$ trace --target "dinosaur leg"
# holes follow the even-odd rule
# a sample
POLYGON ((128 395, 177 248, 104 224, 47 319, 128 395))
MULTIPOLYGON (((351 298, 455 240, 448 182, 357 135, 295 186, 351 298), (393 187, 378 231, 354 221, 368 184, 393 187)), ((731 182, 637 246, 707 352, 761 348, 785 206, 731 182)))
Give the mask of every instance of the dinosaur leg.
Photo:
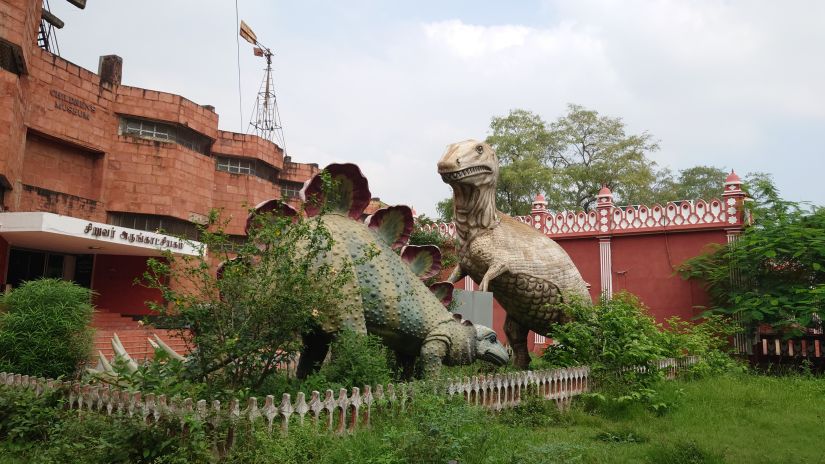
POLYGON ((504 329, 506 335, 513 349, 514 357, 514 364, 521 369, 527 369, 530 363, 530 359, 527 347, 527 341, 528 329, 517 322, 508 314, 505 320, 504 329))
POLYGON ((435 378, 439 376, 443 360, 446 358, 448 349, 447 345, 443 340, 435 339, 429 339, 424 342, 421 349, 421 354, 423 362, 424 373, 426 378, 435 378))
POLYGON ((494 263, 490 265, 487 271, 483 277, 481 282, 479 285, 479 290, 484 292, 488 291, 490 281, 504 273, 509 271, 509 268, 506 264, 498 262, 500 263, 494 263))
POLYGON ((396 351, 396 358, 399 364, 402 369, 402 375, 403 379, 407 380, 412 378, 414 373, 415 363, 415 356, 407 355, 396 351))
POLYGON ((329 349, 329 345, 332 337, 328 334, 320 330, 316 330, 303 336, 303 347, 295 375, 300 379, 304 379, 310 374, 318 370, 325 358, 329 349))
POLYGON ((467 275, 465 271, 462 269, 460 264, 458 264, 447 279, 448 282, 453 283, 457 282, 467 275))

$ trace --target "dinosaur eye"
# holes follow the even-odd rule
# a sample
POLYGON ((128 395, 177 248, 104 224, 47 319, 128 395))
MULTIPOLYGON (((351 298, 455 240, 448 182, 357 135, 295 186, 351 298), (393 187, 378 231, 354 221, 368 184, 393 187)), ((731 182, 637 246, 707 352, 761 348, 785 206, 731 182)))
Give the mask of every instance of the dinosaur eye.
POLYGON ((497 338, 495 334, 493 334, 489 337, 489 341, 492 343, 496 343, 497 342, 497 338))
POLYGON ((475 148, 475 149, 478 154, 482 154, 484 149, 482 145, 477 145, 475 148))

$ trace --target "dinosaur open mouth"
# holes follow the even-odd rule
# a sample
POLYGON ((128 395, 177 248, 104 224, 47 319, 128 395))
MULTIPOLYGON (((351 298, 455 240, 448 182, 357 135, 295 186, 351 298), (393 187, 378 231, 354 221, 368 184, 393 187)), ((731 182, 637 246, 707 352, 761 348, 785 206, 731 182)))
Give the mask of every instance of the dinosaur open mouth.
POLYGON ((445 182, 449 182, 454 181, 475 175, 485 173, 491 173, 492 169, 486 166, 471 166, 473 167, 466 168, 462 170, 456 171, 451 172, 441 173, 442 178, 445 182))

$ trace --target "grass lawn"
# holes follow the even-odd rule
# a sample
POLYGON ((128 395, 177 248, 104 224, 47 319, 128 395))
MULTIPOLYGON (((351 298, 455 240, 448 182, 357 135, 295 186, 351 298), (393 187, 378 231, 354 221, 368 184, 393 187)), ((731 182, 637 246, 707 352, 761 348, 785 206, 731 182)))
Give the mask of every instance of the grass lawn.
POLYGON ((468 450, 461 462, 506 462, 543 463, 566 462, 623 463, 691 463, 714 462, 737 463, 825 463, 825 378, 780 377, 742 374, 687 381, 665 382, 660 390, 665 400, 679 397, 677 404, 661 416, 642 406, 594 415, 576 407, 556 425, 533 427, 508 428, 503 422, 507 416, 491 421, 490 434, 479 450, 468 450), (535 459, 529 459, 531 449, 535 451, 535 459))
MULTIPOLYGON (((581 402, 570 411, 560 415, 550 401, 526 400, 520 408, 494 414, 437 396, 417 396, 414 407, 393 416, 375 415, 372 428, 342 439, 294 425, 286 437, 261 430, 237 430, 237 444, 222 462, 249 463, 346 463, 391 464, 431 462, 445 464, 453 459, 460 463, 542 464, 551 463, 825 463, 825 378, 777 377, 749 374, 732 374, 695 380, 662 382, 656 401, 669 405, 656 411, 642 404, 589 413, 581 402)), ((37 424, 26 443, 0 440, 0 463, 101 463, 122 462, 185 463, 214 462, 209 437, 168 437, 154 426, 148 428, 133 422, 108 419, 96 413, 59 412, 43 415, 45 410, 26 406, 27 423, 37 424), (170 446, 169 452, 159 459, 151 457, 170 446)))

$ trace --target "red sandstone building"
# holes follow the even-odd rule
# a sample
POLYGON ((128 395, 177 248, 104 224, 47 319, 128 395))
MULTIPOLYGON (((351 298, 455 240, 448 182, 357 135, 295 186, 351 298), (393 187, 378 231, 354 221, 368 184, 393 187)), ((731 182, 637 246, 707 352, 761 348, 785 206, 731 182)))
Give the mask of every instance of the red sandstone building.
POLYGON ((175 235, 196 239, 196 224, 203 222, 212 208, 222 208, 231 219, 227 233, 242 234, 246 213, 243 205, 254 205, 267 199, 295 197, 303 182, 317 172, 317 165, 292 162, 277 145, 256 136, 218 130, 218 115, 212 106, 198 104, 176 94, 121 85, 122 59, 115 55, 101 57, 97 74, 38 47, 42 10, 40 0, 1 0, 0 5, 0 211, 0 283, 11 286, 42 276, 68 279, 95 290, 98 310, 129 315, 147 314, 144 301, 158 295, 132 282, 145 271, 147 257, 159 255, 164 250, 191 255, 195 251, 175 235))

